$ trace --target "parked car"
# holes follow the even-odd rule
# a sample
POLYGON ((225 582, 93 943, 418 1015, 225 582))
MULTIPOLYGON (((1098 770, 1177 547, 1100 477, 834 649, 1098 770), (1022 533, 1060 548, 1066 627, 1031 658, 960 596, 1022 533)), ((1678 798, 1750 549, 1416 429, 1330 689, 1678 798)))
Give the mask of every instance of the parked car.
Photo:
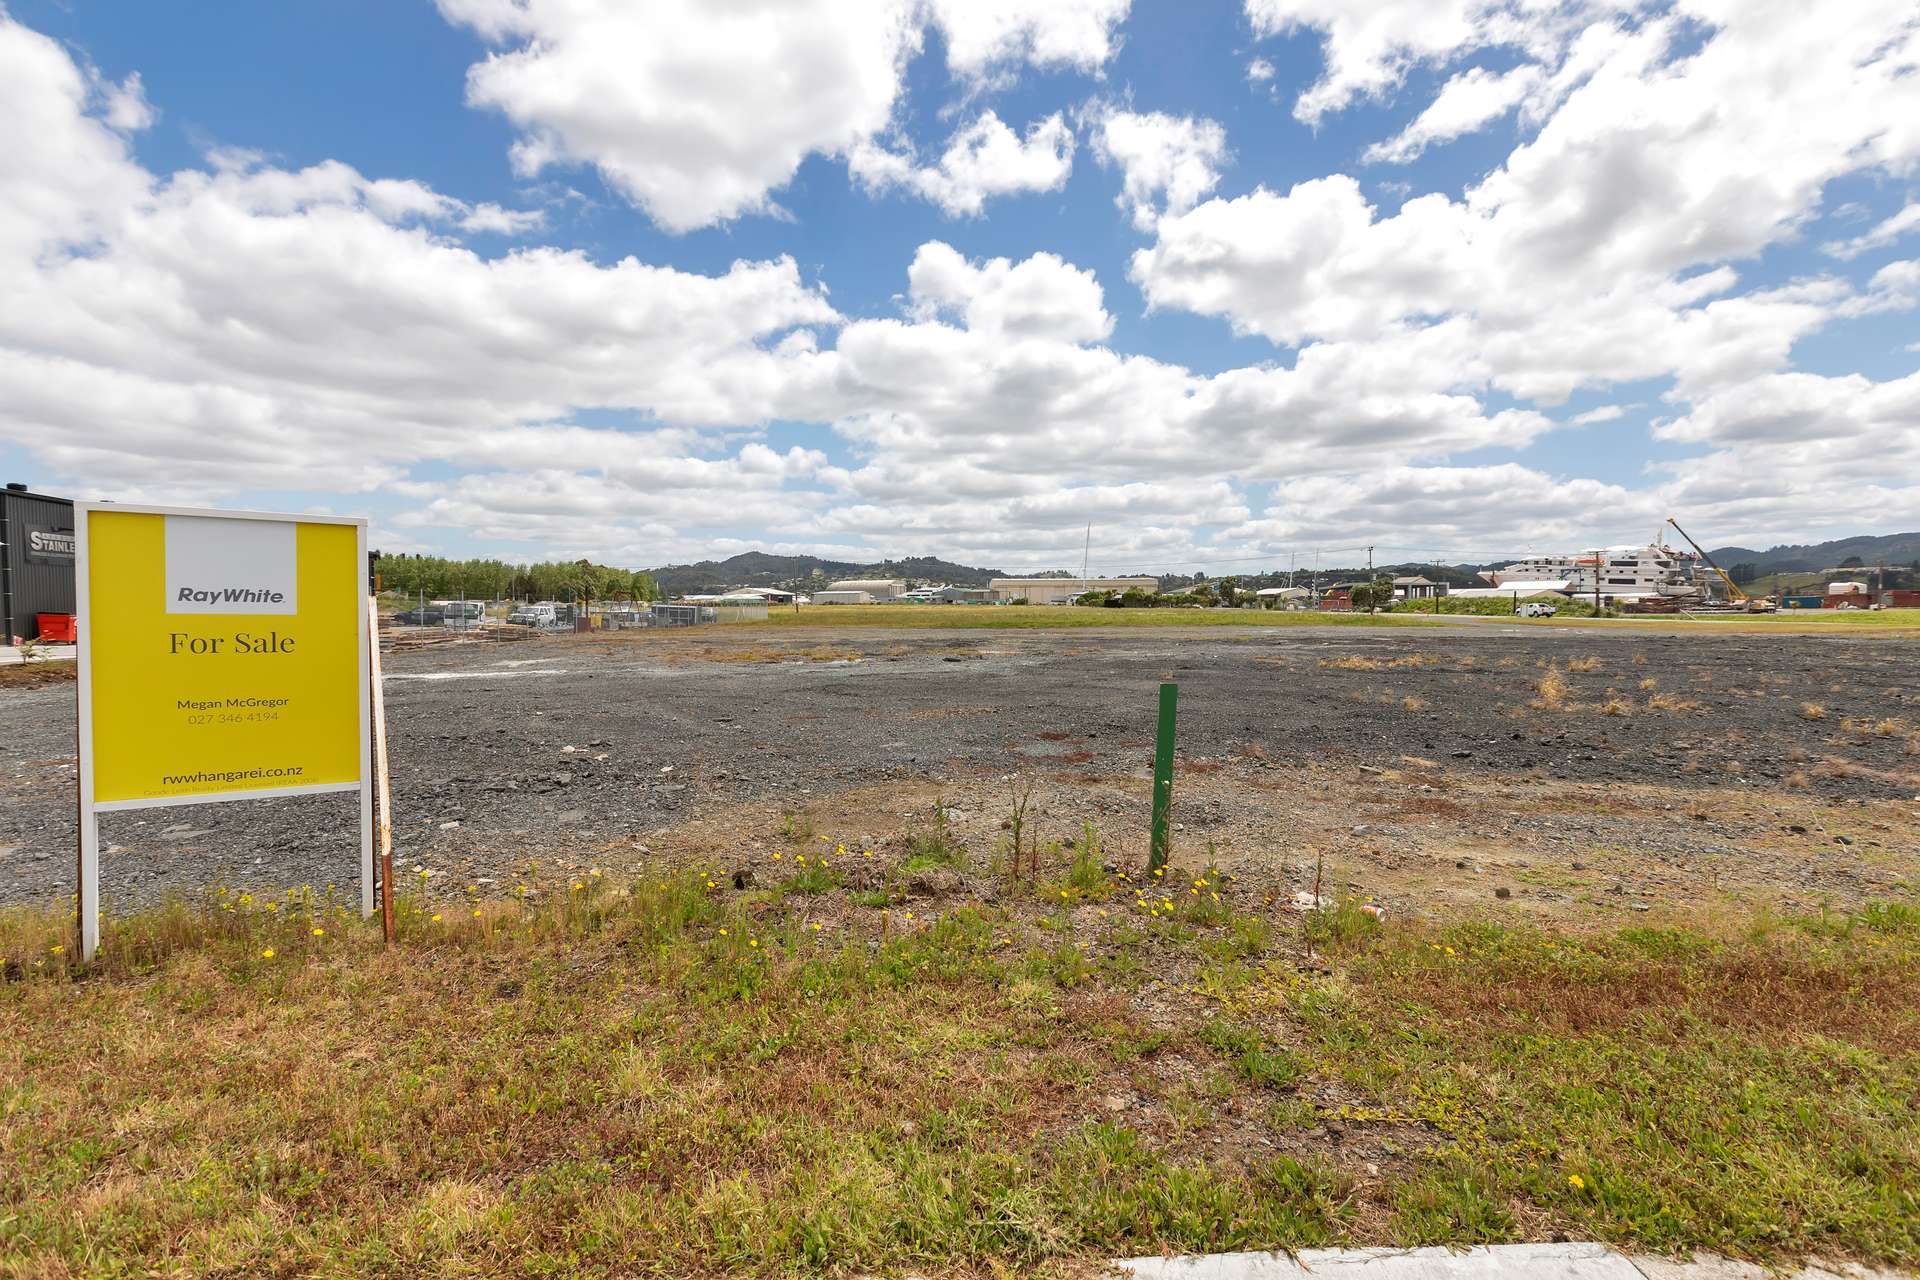
POLYGON ((550 626, 555 623, 556 615, 553 606, 549 604, 528 604, 514 607, 507 619, 509 624, 533 626, 550 626))
POLYGON ((444 611, 434 608, 417 608, 395 615, 395 621, 398 625, 417 626, 425 626, 444 625, 446 618, 444 611))
POLYGON ((1532 618, 1543 617, 1553 617, 1557 612, 1557 607, 1548 603, 1536 601, 1524 603, 1518 606, 1514 612, 1519 616, 1532 618))

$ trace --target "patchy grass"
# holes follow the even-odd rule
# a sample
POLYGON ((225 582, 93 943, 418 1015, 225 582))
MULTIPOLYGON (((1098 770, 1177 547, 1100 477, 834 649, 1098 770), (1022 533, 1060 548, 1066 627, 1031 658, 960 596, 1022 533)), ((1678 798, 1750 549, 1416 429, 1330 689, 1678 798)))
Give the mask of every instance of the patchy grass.
POLYGON ((35 688, 53 684, 70 683, 76 679, 77 665, 73 660, 36 660, 29 662, 11 663, 0 666, 0 689, 13 688, 35 688))
MULTIPOLYGON (((329 895, 222 893, 109 922, 102 960, 73 965, 65 922, 49 912, 0 912, 0 1272, 12 1275, 833 1275, 927 1271, 1024 1275, 1076 1261, 1152 1252, 1592 1237, 1654 1249, 1710 1248, 1766 1260, 1819 1253, 1912 1265, 1920 1255, 1920 909, 1904 901, 1714 935, 1645 927, 1584 939, 1482 925, 1436 931, 1375 919, 1352 896, 1305 919, 1267 907, 1212 869, 1152 876, 1109 869, 1091 828, 1058 857, 1059 883, 991 906, 959 899, 884 912, 852 909, 856 890, 829 883, 788 894, 793 849, 765 853, 759 888, 729 869, 664 870, 618 885, 591 873, 495 901, 425 881, 401 903, 394 949, 329 895)), ((867 864, 815 837, 808 870, 867 864)))

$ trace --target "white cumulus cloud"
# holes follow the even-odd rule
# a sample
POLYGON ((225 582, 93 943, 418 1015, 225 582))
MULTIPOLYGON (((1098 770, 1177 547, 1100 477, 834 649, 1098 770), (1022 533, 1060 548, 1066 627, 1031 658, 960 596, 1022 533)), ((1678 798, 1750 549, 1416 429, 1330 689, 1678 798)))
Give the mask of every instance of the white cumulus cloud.
POLYGON ((1056 190, 1064 186, 1071 172, 1075 143, 1073 131, 1059 112, 1031 124, 1023 138, 989 109, 953 134, 938 161, 921 166, 910 151, 895 151, 877 143, 864 143, 854 148, 849 157, 850 171, 856 182, 875 193, 902 189, 936 205, 950 216, 977 216, 992 197, 1056 190))
POLYGON ((1228 157, 1226 134, 1220 123, 1201 117, 1180 117, 1160 112, 1140 113, 1099 104, 1088 112, 1093 150, 1101 165, 1120 168, 1124 187, 1116 202, 1140 230, 1150 230, 1159 215, 1162 198, 1167 212, 1184 213, 1214 189, 1228 157))

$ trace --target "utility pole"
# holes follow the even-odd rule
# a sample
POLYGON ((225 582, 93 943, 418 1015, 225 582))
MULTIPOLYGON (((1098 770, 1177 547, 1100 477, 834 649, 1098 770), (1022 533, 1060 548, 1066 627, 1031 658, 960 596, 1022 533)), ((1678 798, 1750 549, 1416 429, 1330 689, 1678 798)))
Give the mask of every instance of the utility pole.
POLYGON ((1082 597, 1088 592, 1088 573, 1090 558, 1090 545, 1091 525, 1089 522, 1086 532, 1086 538, 1083 550, 1082 597))

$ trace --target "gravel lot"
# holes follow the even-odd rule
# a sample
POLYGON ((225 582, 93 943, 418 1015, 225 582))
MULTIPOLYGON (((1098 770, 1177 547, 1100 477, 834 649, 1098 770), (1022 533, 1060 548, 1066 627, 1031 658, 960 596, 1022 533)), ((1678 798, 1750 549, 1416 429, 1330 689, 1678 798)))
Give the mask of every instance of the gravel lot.
MULTIPOLYGON (((1910 642, 1869 638, 1633 633, 1470 624, 1429 630, 1361 629, 782 632, 737 630, 566 638, 510 646, 460 645, 396 655, 387 661, 398 859, 473 879, 508 876, 529 857, 610 863, 672 848, 713 857, 798 810, 878 842, 944 797, 989 841, 1010 774, 1033 778, 1044 790, 1039 813, 1062 835, 1087 817, 1120 830, 1141 825, 1158 681, 1181 683, 1179 818, 1185 831, 1280 873, 1327 846, 1421 902, 1420 876, 1489 866, 1553 847, 1631 849, 1647 869, 1613 897, 1684 892, 1705 860, 1770 901, 1879 893, 1915 879, 1920 790, 1920 698, 1910 642)), ((214 883, 345 885, 355 877, 357 821, 352 805, 321 797, 117 814, 103 818, 105 898, 111 906, 214 883)), ((71 892, 74 839, 72 685, 0 690, 0 902, 52 902, 71 892)), ((1546 903, 1581 897, 1548 888, 1546 903)))

